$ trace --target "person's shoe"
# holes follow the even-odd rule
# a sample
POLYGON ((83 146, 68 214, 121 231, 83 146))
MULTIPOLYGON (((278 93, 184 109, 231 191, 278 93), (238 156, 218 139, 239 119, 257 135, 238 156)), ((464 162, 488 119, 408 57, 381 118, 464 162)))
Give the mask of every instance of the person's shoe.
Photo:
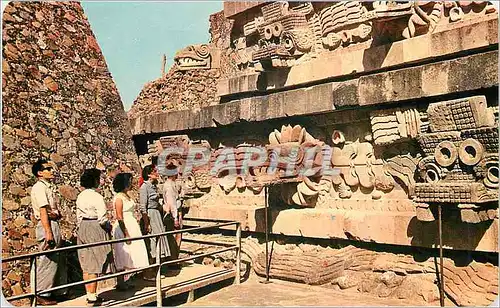
POLYGON ((44 297, 38 296, 36 298, 36 304, 42 306, 53 306, 57 305, 57 301, 44 297))
POLYGON ((55 295, 51 296, 51 300, 52 299, 58 302, 63 302, 68 300, 71 299, 70 295, 68 294, 62 294, 60 295, 55 295))
POLYGON ((143 276, 142 279, 146 281, 155 281, 156 279, 156 277, 148 276, 143 276))
POLYGON ((168 267, 169 269, 174 270, 178 270, 182 269, 183 265, 182 267, 182 264, 176 263, 174 264, 169 264, 168 267))
POLYGON ((87 297, 86 301, 88 306, 98 306, 103 303, 104 299, 98 296, 96 296, 95 300, 89 300, 87 297))
POLYGON ((119 291, 124 291, 129 290, 133 288, 134 287, 127 283, 123 283, 121 284, 117 284, 115 287, 116 290, 119 291))

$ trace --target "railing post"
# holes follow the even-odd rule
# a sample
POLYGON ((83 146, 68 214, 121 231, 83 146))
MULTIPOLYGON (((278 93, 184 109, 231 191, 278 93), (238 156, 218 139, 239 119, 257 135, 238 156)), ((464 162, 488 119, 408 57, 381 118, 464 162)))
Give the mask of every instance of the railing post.
POLYGON ((157 307, 162 307, 162 296, 161 275, 161 251, 160 238, 158 235, 156 238, 156 264, 158 265, 156 277, 156 295, 157 307))
POLYGON ((37 258, 36 257, 32 257, 30 261, 31 265, 31 268, 30 283, 32 291, 34 294, 31 306, 34 307, 37 305, 37 286, 36 281, 37 279, 36 274, 37 270, 36 261, 37 258))
POLYGON ((236 242, 237 247, 236 252, 236 271, 235 284, 240 284, 241 276, 241 224, 239 221, 236 226, 236 242))
POLYGON ((442 232, 442 206, 439 202, 438 207, 438 230, 439 244, 440 266, 439 272, 440 274, 440 278, 439 280, 440 284, 439 288, 440 296, 440 307, 444 307, 445 303, 444 302, 444 283, 443 262, 443 253, 442 232))

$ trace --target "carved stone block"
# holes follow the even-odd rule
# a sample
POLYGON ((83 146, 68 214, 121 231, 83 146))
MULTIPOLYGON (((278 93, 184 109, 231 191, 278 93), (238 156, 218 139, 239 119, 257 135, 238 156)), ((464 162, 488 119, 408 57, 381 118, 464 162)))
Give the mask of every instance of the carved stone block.
POLYGON ((466 203, 470 204, 490 202, 498 200, 498 196, 497 193, 487 190, 482 183, 463 183, 458 182, 446 183, 417 183, 415 187, 416 201, 419 202, 429 202, 452 203, 466 203))
POLYGON ((394 110, 383 110, 373 111, 370 115, 373 137, 376 145, 381 145, 388 144, 401 139, 414 138, 421 133, 421 126, 420 113, 415 109, 409 109, 405 110, 399 109, 394 110))
POLYGON ((465 130, 461 131, 462 138, 466 139, 470 138, 478 140, 485 148, 486 152, 494 153, 498 153, 499 145, 499 136, 497 127, 484 127, 482 128, 473 129, 465 130))
POLYGON ((494 119, 493 110, 488 108, 486 104, 486 98, 483 96, 475 96, 464 99, 460 99, 430 104, 427 111, 430 124, 430 128, 432 132, 461 130, 493 126, 495 121, 494 119))
POLYGON ((426 155, 434 155, 436 149, 440 143, 444 141, 448 141, 452 143, 456 146, 458 146, 458 143, 461 139, 460 132, 456 131, 448 131, 446 132, 442 132, 430 133, 420 134, 417 139, 422 150, 426 155))
POLYGON ((200 69, 211 69, 211 51, 209 45, 205 44, 200 44, 198 45, 190 45, 179 51, 178 51, 174 57, 175 64, 177 69, 183 71, 187 70, 200 69))
POLYGON ((479 215, 479 207, 472 204, 459 204, 458 207, 460 209, 460 213, 461 219, 463 222, 472 223, 478 223, 484 220, 488 220, 487 214, 486 217, 480 217, 485 215, 479 215))
POLYGON ((472 199, 471 186, 470 184, 462 183, 444 183, 440 184, 432 183, 416 183, 415 186, 415 190, 416 196, 415 200, 418 202, 428 202, 430 203, 435 202, 458 203, 473 203, 472 199))
POLYGON ((419 221, 431 222, 436 220, 428 204, 424 204, 420 203, 421 204, 417 204, 416 209, 416 216, 419 221))
POLYGON ((429 105, 427 111, 429 122, 431 132, 452 131, 455 131, 457 128, 453 119, 451 107, 445 102, 436 103, 429 105))

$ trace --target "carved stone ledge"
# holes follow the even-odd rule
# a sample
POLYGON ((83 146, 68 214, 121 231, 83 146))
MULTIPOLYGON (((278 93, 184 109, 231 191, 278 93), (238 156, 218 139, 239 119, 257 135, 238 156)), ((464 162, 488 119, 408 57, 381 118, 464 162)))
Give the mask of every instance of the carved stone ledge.
POLYGON ((333 111, 336 107, 377 105, 418 98, 481 89, 498 85, 497 69, 498 65, 498 51, 492 51, 420 66, 364 76, 352 79, 347 82, 332 82, 314 86, 232 101, 228 103, 206 107, 194 112, 190 110, 170 112, 135 118, 131 120, 131 127, 134 135, 177 131, 213 127, 220 125, 227 125, 241 121, 264 121, 270 119, 282 118, 293 115, 308 115, 333 111))
MULTIPOLYGON (((425 222, 419 221, 413 212, 383 211, 321 209, 288 209, 284 210, 269 208, 269 219, 272 223, 272 233, 315 238, 328 238, 349 239, 379 243, 425 247, 437 247, 437 221, 425 222)), ((443 242, 445 247, 454 249, 498 252, 498 219, 478 224, 463 223, 458 219, 445 219, 443 221, 443 242)), ((243 230, 260 232, 264 232, 264 201, 258 206, 245 206, 239 205, 233 206, 201 204, 191 205, 188 216, 193 217, 236 220, 241 222, 243 230)))
POLYGON ((370 42, 361 43, 339 50, 334 53, 311 59, 307 62, 295 65, 286 71, 278 70, 262 73, 261 80, 261 86, 257 84, 259 73, 249 72, 242 76, 221 80, 218 85, 218 95, 222 97, 238 93, 277 89, 299 85, 303 83, 322 80, 322 79, 336 77, 394 67, 431 59, 460 52, 489 46, 498 43, 498 16, 493 15, 477 20, 469 20, 437 27, 434 33, 388 44, 372 47, 370 42))

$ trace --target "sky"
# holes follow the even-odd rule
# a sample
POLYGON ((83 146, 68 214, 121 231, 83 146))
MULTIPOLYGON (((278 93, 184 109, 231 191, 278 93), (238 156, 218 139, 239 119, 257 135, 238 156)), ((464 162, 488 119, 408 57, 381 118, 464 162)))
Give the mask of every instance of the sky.
MULTIPOLYGON (((151 1, 81 1, 84 10, 103 53, 109 69, 118 88, 125 110, 129 109, 145 84, 161 76, 161 60, 164 53, 167 58, 167 70, 173 63, 173 57, 178 50, 192 44, 208 43, 210 38, 209 29, 209 15, 223 10, 223 1, 151 1)), ((1 0, 2 13, 8 1, 1 0)))
POLYGON ((209 29, 209 16, 223 9, 223 1, 200 1, 196 2, 180 1, 145 1, 139 2, 125 1, 121 2, 115 1, 82 1, 82 5, 106 60, 109 69, 118 88, 125 110, 129 109, 145 84, 161 76, 161 58, 164 53, 167 58, 167 70, 173 63, 173 57, 178 50, 192 44, 208 43, 210 38, 209 29))

